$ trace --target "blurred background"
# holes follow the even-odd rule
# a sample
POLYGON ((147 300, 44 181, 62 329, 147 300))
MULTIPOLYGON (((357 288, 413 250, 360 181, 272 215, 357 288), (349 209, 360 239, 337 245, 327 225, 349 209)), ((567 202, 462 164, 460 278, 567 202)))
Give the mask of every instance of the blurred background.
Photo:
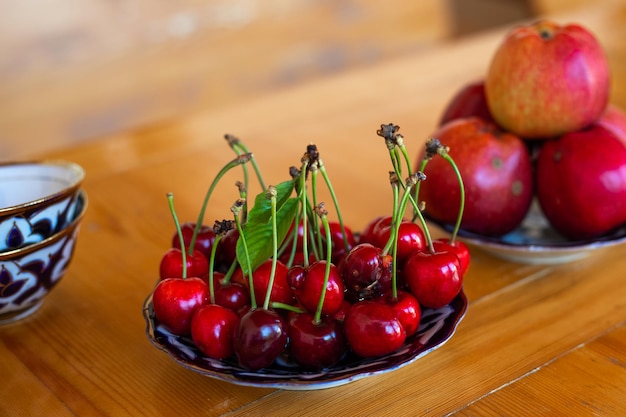
POLYGON ((573 10, 589 5, 592 0, 435 0, 374 2, 362 0, 183 0, 176 2, 161 0, 0 0, 2 12, 0 16, 0 160, 10 160, 123 130, 166 121, 184 112, 234 104, 264 92, 286 88, 360 66, 372 65, 405 54, 415 54, 444 43, 543 14, 573 10))

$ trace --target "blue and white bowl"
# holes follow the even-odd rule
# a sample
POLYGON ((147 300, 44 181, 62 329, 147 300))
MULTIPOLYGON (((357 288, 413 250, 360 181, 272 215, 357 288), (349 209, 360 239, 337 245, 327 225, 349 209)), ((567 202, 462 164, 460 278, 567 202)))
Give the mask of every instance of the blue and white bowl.
POLYGON ((43 161, 39 162, 16 162, 0 164, 0 252, 6 252, 40 242, 57 233, 70 224, 76 214, 80 187, 85 177, 84 170, 75 163, 63 161, 43 161))
POLYGON ((61 230, 42 240, 17 249, 10 250, 0 253, 0 324, 10 323, 26 317, 35 312, 42 304, 47 294, 56 286, 63 276, 72 259, 81 221, 87 208, 87 196, 84 190, 79 189, 73 204, 71 217, 68 217, 69 224, 61 230))

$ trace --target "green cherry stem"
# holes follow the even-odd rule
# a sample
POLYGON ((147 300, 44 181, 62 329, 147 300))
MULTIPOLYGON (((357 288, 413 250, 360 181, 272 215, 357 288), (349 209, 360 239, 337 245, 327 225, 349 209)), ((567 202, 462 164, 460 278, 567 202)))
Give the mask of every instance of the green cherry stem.
MULTIPOLYGON (((416 213, 421 226, 425 236, 428 248, 431 254, 435 252, 431 236, 429 231, 428 226, 421 212, 421 210, 417 210, 416 213)), ((420 171, 418 171, 410 177, 415 183, 412 187, 415 187, 421 181, 426 180, 426 176, 420 171)), ((412 199, 412 196, 408 197, 412 199)))
POLYGON ((339 203, 335 192, 327 172, 323 163, 321 159, 318 159, 318 163, 319 169, 325 182, 331 196, 335 209, 342 234, 343 241, 346 252, 350 249, 340 208, 339 207, 339 203))
POLYGON ((175 212, 173 199, 174 199, 173 193, 169 192, 167 195, 170 212, 173 218, 180 243, 181 247, 182 263, 182 278, 185 279, 187 278, 187 260, 186 253, 182 231, 179 220, 175 212))
POLYGON ((235 202, 235 204, 230 208, 234 215, 234 219, 236 227, 239 233, 239 239, 241 240, 245 256, 245 260, 247 264, 248 276, 250 292, 251 304, 251 309, 257 308, 257 305, 254 288, 253 275, 252 267, 246 241, 245 235, 244 235, 239 215, 241 211, 242 207, 246 203, 240 199, 235 202))
POLYGON ((209 280, 209 287, 210 303, 215 304, 214 272, 214 268, 216 251, 218 245, 223 235, 221 234, 216 234, 214 242, 211 249, 209 264, 209 272, 208 276, 209 280))
POLYGON ((247 154, 238 155, 237 157, 226 164, 218 173, 211 184, 205 196, 191 239, 188 251, 190 255, 192 254, 195 246, 196 239, 203 221, 208 202, 219 180, 224 176, 226 172, 235 167, 249 162, 251 158, 251 154, 247 153, 247 154))
POLYGON ((332 253, 332 244, 331 233, 326 210, 323 203, 320 203, 315 210, 320 218, 323 225, 327 241, 325 273, 323 283, 317 308, 314 317, 313 322, 318 325, 321 321, 321 317, 323 305, 325 300, 326 290, 328 284, 330 273, 332 253))
POLYGON ((450 238, 450 243, 453 244, 457 236, 461 223, 464 211, 465 199, 465 189, 463 179, 458 167, 452 158, 448 153, 448 148, 444 146, 438 149, 438 154, 442 156, 452 167, 454 171, 458 181, 459 185, 460 201, 458 214, 454 228, 450 238))
POLYGON ((264 309, 268 309, 270 304, 270 298, 275 278, 277 262, 278 241, 277 234, 277 201, 276 203, 277 195, 277 189, 273 186, 269 186, 267 193, 270 199, 271 205, 272 238, 273 255, 271 269, 268 286, 265 296, 263 307, 264 309))
MULTIPOLYGON (((389 180, 392 187, 393 202, 392 207, 392 220, 391 224, 395 225, 399 218, 399 181, 397 176, 394 171, 389 171, 389 180)), ((392 245, 396 237, 392 232, 389 238, 384 247, 382 251, 384 255, 388 254, 391 249, 392 251, 392 245)))
POLYGON ((255 158, 244 143, 239 139, 232 135, 226 133, 225 138, 229 144, 235 151, 242 151, 251 155, 251 162, 256 175, 260 185, 262 189, 266 189, 264 181, 260 170, 255 158))
MULTIPOLYGON (((311 164, 311 185, 312 203, 315 208, 318 204, 317 199, 317 178, 319 167, 317 161, 316 161, 311 164)), ((312 230, 311 230, 316 238, 315 240, 316 246, 318 253, 322 253, 323 247, 321 233, 319 233, 319 230, 317 218, 318 217, 312 216, 312 230)))

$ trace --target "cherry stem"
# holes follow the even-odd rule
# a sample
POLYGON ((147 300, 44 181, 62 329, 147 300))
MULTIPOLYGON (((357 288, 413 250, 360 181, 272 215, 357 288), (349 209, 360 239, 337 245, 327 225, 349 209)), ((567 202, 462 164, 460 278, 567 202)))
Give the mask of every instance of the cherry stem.
POLYGON ((169 192, 167 195, 170 212, 173 218, 176 228, 178 238, 181 246, 182 264, 182 278, 185 279, 187 278, 187 260, 185 247, 184 240, 180 223, 175 211, 174 206, 173 197, 174 199, 173 193, 169 192))
POLYGON ((454 244, 460 227, 464 211, 465 199, 465 192, 464 183, 460 172, 457 165, 452 158, 448 153, 447 147, 441 147, 439 153, 452 167, 458 180, 459 186, 460 200, 459 209, 455 225, 449 241, 452 244, 454 244))
POLYGON ((393 172, 390 172, 390 180, 393 191, 393 201, 392 224, 393 228, 391 229, 390 238, 385 247, 382 254, 386 254, 389 249, 390 242, 393 244, 392 249, 393 268, 392 271, 392 299, 397 300, 397 253, 399 230, 400 225, 402 221, 404 212, 406 209, 406 196, 407 192, 405 190, 405 196, 403 199, 404 204, 398 204, 399 190, 398 179, 393 172))
MULTIPOLYGON (((399 183, 397 175, 393 170, 389 172, 390 183, 392 187, 393 196, 392 213, 392 219, 391 226, 395 225, 396 221, 398 220, 399 204, 399 183)), ((382 250, 382 254, 384 255, 388 254, 391 249, 394 239, 393 233, 391 233, 387 242, 382 250)))
POLYGON ((198 234, 202 224, 208 202, 219 180, 224 176, 226 172, 235 167, 249 162, 252 156, 249 152, 246 154, 238 155, 237 157, 226 164, 218 173, 207 191, 194 229, 188 250, 190 255, 191 255, 194 249, 198 234))
POLYGON ((212 246, 210 255, 209 264, 209 275, 208 273, 209 281, 209 288, 210 300, 211 304, 215 304, 215 300, 214 277, 214 269, 216 250, 219 243, 222 237, 221 233, 216 235, 216 236, 212 246))
POLYGON ((337 197, 327 172, 323 163, 321 159, 318 159, 318 165, 321 173, 326 184, 334 204, 335 209, 342 234, 343 241, 346 252, 350 249, 348 240, 342 216, 337 197))
POLYGON ((242 207, 245 203, 244 201, 240 199, 231 207, 231 211, 232 211, 234 215, 234 219, 237 229, 239 233, 239 239, 242 243, 245 259, 247 265, 249 285, 250 291, 251 305, 251 309, 255 309, 257 306, 256 298, 254 289, 253 274, 249 253, 248 251, 246 239, 242 229, 241 222, 239 217, 242 207))
MULTIPOLYGON (((317 183, 318 165, 316 161, 311 165, 311 181, 312 203, 314 207, 317 207, 317 183)), ((322 253, 323 247, 321 233, 319 233, 319 230, 317 218, 318 217, 312 216, 312 231, 315 237, 316 237, 315 241, 318 253, 322 253)))
POLYGON ((269 307, 271 294, 275 278, 277 262, 278 241, 277 234, 277 201, 276 203, 277 195, 277 190, 273 185, 268 188, 267 194, 270 198, 271 208, 272 236, 273 253, 271 269, 268 286, 265 297, 263 308, 268 309, 269 307))
POLYGON ((326 292, 330 274, 332 253, 332 242, 331 233, 326 210, 323 203, 320 203, 316 208, 316 212, 321 219, 325 233, 327 242, 325 272, 322 288, 317 308, 313 320, 315 324, 319 324, 321 320, 322 309, 324 304, 326 292))
POLYGON ((306 311, 305 310, 296 306, 287 304, 280 302, 274 301, 270 303, 271 307, 293 312, 296 313, 303 313, 306 311))
POLYGON ((256 174, 257 178, 262 189, 266 189, 265 183, 263 179, 262 175, 255 158, 244 143, 238 138, 230 134, 226 134, 225 137, 231 147, 235 152, 242 151, 246 153, 251 155, 251 162, 256 174))
MULTIPOLYGON (((420 210, 416 211, 417 218, 419 221, 423 231, 426 239, 427 245, 431 254, 435 252, 432 240, 428 226, 420 210)), ((426 176, 420 171, 418 171, 412 176, 417 179, 417 184, 421 181, 426 180, 426 176)))
MULTIPOLYGON (((421 181, 416 184, 414 191, 414 200, 418 206, 416 210, 414 210, 414 215, 412 219, 413 223, 417 219, 419 210, 419 195, 421 183, 421 181)), ((423 173, 427 164, 430 159, 429 157, 425 157, 422 161, 421 163, 418 171, 423 173)))
MULTIPOLYGON (((300 190, 303 230, 303 265, 305 268, 309 266, 308 239, 308 225, 307 212, 308 202, 306 186, 306 174, 309 162, 308 158, 303 158, 303 162, 299 177, 300 185, 300 190)), ((295 252, 297 245, 299 222, 299 217, 296 217, 297 222, 294 226, 293 256, 295 256, 295 252)))

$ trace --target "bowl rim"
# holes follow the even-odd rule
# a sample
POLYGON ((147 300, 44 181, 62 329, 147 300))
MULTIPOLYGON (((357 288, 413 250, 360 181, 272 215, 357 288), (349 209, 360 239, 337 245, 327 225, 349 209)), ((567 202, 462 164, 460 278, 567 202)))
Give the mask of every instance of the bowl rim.
POLYGON ((7 216, 46 203, 54 203, 63 199, 70 195, 74 194, 80 187, 86 176, 85 171, 79 164, 70 161, 62 160, 54 160, 49 160, 15 161, 0 162, 0 169, 13 166, 33 166, 37 165, 42 166, 54 166, 63 168, 68 170, 73 171, 77 174, 73 182, 68 186, 57 192, 45 195, 37 199, 15 205, 0 208, 0 216, 7 216))
POLYGON ((53 243, 63 238, 74 231, 83 218, 86 212, 88 204, 88 199, 86 191, 81 188, 78 192, 78 198, 82 199, 83 203, 80 212, 75 214, 71 223, 58 232, 52 235, 47 238, 35 243, 5 252, 0 252, 0 262, 10 261, 15 260, 15 258, 27 255, 53 243))

